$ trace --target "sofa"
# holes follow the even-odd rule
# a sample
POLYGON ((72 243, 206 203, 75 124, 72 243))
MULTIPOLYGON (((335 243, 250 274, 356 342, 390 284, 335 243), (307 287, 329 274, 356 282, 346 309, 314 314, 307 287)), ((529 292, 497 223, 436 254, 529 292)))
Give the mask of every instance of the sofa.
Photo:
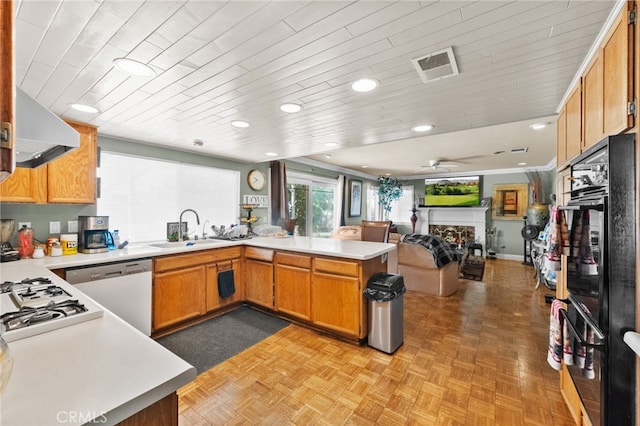
MULTIPOLYGON (((407 290, 420 292, 441 297, 451 296, 458 290, 458 261, 452 261, 440 268, 436 265, 436 261, 432 252, 422 245, 402 241, 402 235, 395 233, 389 233, 389 243, 397 244, 397 250, 390 252, 387 261, 387 272, 402 274, 407 290)), ((360 230, 361 226, 341 226, 332 233, 332 237, 336 239, 361 240, 360 230)))

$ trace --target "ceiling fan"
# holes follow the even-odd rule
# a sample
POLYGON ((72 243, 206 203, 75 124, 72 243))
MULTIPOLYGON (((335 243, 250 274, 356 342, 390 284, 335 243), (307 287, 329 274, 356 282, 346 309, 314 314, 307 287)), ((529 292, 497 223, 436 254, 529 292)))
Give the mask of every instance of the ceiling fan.
MULTIPOLYGON (((449 169, 458 167, 458 165, 453 162, 439 159, 429 160, 429 167, 430 167, 435 170, 440 169, 449 169)), ((427 166, 422 166, 425 167, 427 166)))

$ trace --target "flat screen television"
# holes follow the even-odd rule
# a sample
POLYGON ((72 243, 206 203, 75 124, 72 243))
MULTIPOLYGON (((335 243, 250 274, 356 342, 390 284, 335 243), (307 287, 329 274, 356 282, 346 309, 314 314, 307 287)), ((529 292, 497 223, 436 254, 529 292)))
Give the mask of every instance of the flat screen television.
POLYGON ((425 193, 424 206, 439 206, 443 207, 466 206, 479 206, 481 201, 480 184, 480 176, 460 176, 456 177, 425 178, 425 193))

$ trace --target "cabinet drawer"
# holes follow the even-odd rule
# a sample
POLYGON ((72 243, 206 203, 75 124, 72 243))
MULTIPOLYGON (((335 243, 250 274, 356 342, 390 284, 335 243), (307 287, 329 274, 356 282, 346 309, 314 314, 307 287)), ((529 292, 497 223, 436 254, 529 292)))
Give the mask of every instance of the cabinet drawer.
POLYGON ((260 260, 269 262, 273 261, 274 254, 274 250, 252 247, 245 247, 245 258, 260 260))
POLYGON ((276 255, 276 263, 280 265, 286 265, 293 266, 305 269, 311 269, 311 257, 307 256, 299 255, 295 254, 278 252, 276 255))
POLYGON ((233 247, 220 249, 204 250, 186 254, 171 255, 164 257, 159 257, 154 260, 154 272, 159 272, 186 267, 211 263, 240 258, 241 254, 241 247, 233 247))
POLYGON ((342 261, 320 258, 316 258, 314 261, 314 267, 315 271, 322 272, 331 273, 339 275, 357 277, 359 274, 359 264, 352 262, 342 261))

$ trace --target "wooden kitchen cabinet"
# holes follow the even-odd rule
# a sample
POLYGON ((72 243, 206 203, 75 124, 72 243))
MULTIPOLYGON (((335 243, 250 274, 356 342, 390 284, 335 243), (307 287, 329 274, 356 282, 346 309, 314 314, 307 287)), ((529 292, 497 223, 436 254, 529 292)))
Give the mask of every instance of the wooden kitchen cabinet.
POLYGON ((80 135, 80 147, 42 166, 33 169, 19 168, 8 178, 0 184, 0 202, 31 203, 94 204, 96 197, 97 138, 97 129, 92 126, 80 123, 68 122, 80 135))
POLYGON ((275 306, 276 310, 305 320, 311 320, 311 265, 312 261, 310 256, 297 254, 278 252, 275 258, 275 306))
POLYGON ((211 264, 206 264, 206 311, 210 312, 219 308, 231 305, 235 303, 240 303, 243 299, 242 273, 240 257, 224 261, 224 260, 211 264), (221 298, 218 289, 218 273, 232 269, 234 272, 234 281, 235 293, 227 298, 221 298))
POLYGON ((327 328, 348 336, 363 337, 364 334, 361 325, 367 326, 362 323, 364 305, 363 286, 361 279, 359 262, 353 261, 318 258, 314 259, 311 292, 311 300, 312 322, 316 325, 327 328))
POLYGON ((153 314, 152 325, 153 331, 161 329, 204 315, 206 310, 205 301, 205 286, 206 272, 204 265, 200 265, 153 274, 152 309, 153 314))
POLYGON ((274 250, 252 247, 246 247, 244 256, 245 286, 245 300, 270 309, 274 309, 274 268, 273 264, 274 254, 274 250))
POLYGON ((581 153, 582 143, 582 84, 580 79, 577 86, 573 91, 568 98, 565 109, 566 111, 566 139, 565 160, 567 166, 569 161, 581 153))
POLYGON ((583 76, 583 105, 584 111, 582 120, 584 127, 584 133, 582 151, 598 142, 608 135, 620 134, 634 126, 634 112, 630 111, 630 104, 633 100, 633 33, 631 29, 634 24, 630 23, 629 12, 631 8, 635 8, 635 2, 628 2, 626 6, 617 17, 583 76))
POLYGON ((153 332, 191 320, 196 319, 215 309, 241 302, 243 295, 242 275, 240 270, 242 247, 229 247, 154 258, 152 306, 153 316, 152 326, 153 332), (234 268, 236 294, 221 301, 218 295, 217 282, 217 271, 230 268, 234 268))
POLYGON ((567 166, 568 160, 566 150, 566 107, 563 107, 559 113, 557 118, 556 127, 556 159, 557 169, 560 170, 567 166))
POLYGON ((602 139, 604 135, 603 116, 603 84, 602 57, 600 49, 589 66, 583 77, 583 110, 584 136, 582 150, 583 150, 596 143, 602 139))
POLYGON ((14 171, 15 113, 14 45, 13 40, 14 32, 14 2, 10 1, 4 1, 0 3, 0 130, 3 134, 3 138, 0 142, 0 181, 6 179, 8 175, 14 171))

